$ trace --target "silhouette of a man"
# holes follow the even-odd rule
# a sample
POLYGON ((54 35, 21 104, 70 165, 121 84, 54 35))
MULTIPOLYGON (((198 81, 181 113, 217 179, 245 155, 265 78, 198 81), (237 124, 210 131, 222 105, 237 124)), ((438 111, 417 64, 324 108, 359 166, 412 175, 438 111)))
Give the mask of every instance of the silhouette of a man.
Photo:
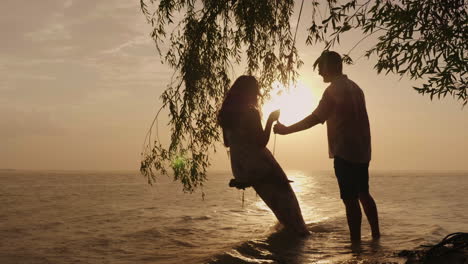
POLYGON ((326 122, 329 147, 329 157, 334 159, 334 167, 340 190, 340 194, 345 206, 351 241, 360 241, 361 235, 361 221, 362 215, 360 205, 361 203, 372 230, 372 236, 376 239, 380 237, 377 208, 374 200, 369 191, 368 181, 369 177, 368 169, 371 158, 371 139, 369 122, 363 92, 359 86, 342 73, 342 59, 338 53, 331 51, 324 51, 314 64, 314 69, 318 65, 319 73, 325 83, 331 83, 324 92, 319 104, 312 114, 300 121, 290 126, 285 126, 279 123, 274 126, 274 133, 285 135, 308 129, 320 123, 326 122))

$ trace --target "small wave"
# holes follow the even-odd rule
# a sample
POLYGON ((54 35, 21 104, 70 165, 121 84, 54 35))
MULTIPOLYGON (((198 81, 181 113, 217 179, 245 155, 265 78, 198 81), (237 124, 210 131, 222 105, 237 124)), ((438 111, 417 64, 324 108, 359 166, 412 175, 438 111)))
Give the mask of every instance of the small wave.
POLYGON ((200 216, 196 217, 192 216, 184 216, 180 217, 180 221, 194 221, 207 220, 212 219, 212 217, 208 215, 204 216, 200 216))
POLYGON ((28 229, 27 228, 15 227, 13 228, 1 230, 0 234, 2 237, 3 238, 19 238, 29 235, 28 229))
POLYGON ((168 227, 165 232, 172 233, 175 235, 188 235, 195 234, 202 231, 202 230, 194 228, 176 227, 168 227))
POLYGON ((231 226, 227 226, 225 227, 221 227, 221 230, 235 230, 238 229, 231 226))
POLYGON ((230 210, 229 211, 229 212, 236 213, 244 213, 245 210, 241 209, 232 209, 230 210))
POLYGON ((173 243, 179 246, 188 247, 194 248, 198 246, 193 243, 192 243, 185 241, 177 239, 171 239, 172 242, 175 242, 173 243))
POLYGON ((447 234, 447 230, 446 230, 442 227, 439 225, 433 225, 428 228, 428 230, 429 234, 438 236, 442 236, 446 234, 447 234))
POLYGON ((241 254, 235 250, 230 251, 232 252, 227 252, 224 254, 216 256, 209 262, 207 263, 212 264, 245 264, 265 264, 278 263, 274 260, 265 259, 251 258, 250 258, 241 254))
POLYGON ((179 226, 179 228, 175 228, 174 232, 184 231, 191 232, 190 230, 186 230, 187 225, 191 226, 195 226, 206 225, 212 218, 212 217, 208 215, 200 216, 190 216, 184 215, 186 216, 180 216, 176 218, 177 220, 173 223, 179 226), (186 226, 185 227, 181 227, 182 226, 186 226))
POLYGON ((87 240, 86 246, 88 249, 89 250, 102 252, 100 251, 107 251, 114 241, 110 238, 102 237, 96 237, 88 239, 87 240))
POLYGON ((309 238, 298 237, 295 235, 282 230, 282 231, 272 233, 268 237, 261 239, 251 240, 234 247, 230 250, 220 254, 216 255, 210 260, 209 264, 250 263, 260 264, 269 263, 295 263, 294 259, 298 256, 303 249, 304 242, 309 238))
POLYGON ((147 229, 125 234, 124 237, 129 238, 137 239, 141 239, 143 238, 147 240, 149 239, 152 240, 157 240, 164 236, 160 231, 155 228, 150 228, 152 229, 147 229))
POLYGON ((321 223, 309 223, 308 225, 307 223, 307 228, 310 232, 315 233, 330 233, 335 231, 336 229, 337 228, 332 225, 321 223))
POLYGON ((55 222, 45 223, 42 225, 40 225, 44 228, 50 228, 62 225, 65 223, 62 221, 53 221, 55 222))
POLYGON ((212 218, 213 217, 206 215, 208 216, 202 216, 194 219, 197 220, 208 220, 212 218))

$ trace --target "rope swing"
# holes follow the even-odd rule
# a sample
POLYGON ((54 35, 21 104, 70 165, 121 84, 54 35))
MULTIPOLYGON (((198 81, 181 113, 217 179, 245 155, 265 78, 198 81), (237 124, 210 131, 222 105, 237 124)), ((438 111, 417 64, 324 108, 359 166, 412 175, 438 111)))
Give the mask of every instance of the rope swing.
MULTIPOLYGON (((295 46, 297 34, 301 17, 304 3, 304 0, 302 0, 300 9, 297 22, 294 36, 293 43, 292 47, 294 48, 295 46)), ((288 57, 288 70, 289 68, 290 70, 293 59, 293 52, 291 49, 291 52, 289 56, 288 57)), ((277 136, 275 132, 274 137, 274 141, 272 154, 275 156, 275 152, 276 148, 277 136)), ((288 76, 290 72, 291 71, 288 71, 288 76)))

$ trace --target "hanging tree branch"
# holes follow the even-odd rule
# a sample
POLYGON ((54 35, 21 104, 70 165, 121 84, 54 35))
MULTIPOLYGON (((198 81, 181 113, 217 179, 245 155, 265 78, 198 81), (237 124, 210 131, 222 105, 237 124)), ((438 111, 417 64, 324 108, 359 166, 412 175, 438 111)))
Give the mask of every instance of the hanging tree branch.
POLYGON ((208 154, 210 150, 214 150, 214 143, 220 139, 220 133, 217 126, 216 117, 217 110, 231 82, 229 71, 235 63, 239 63, 245 58, 247 65, 246 73, 259 76, 259 82, 267 95, 273 81, 279 80, 285 83, 296 76, 296 71, 301 62, 297 58, 297 51, 295 47, 289 21, 293 12, 294 2, 290 0, 260 0, 256 1, 244 0, 163 0, 159 1, 140 0, 141 10, 153 28, 151 35, 162 60, 175 70, 175 81, 170 83, 161 96, 162 103, 169 112, 169 125, 171 129, 171 142, 167 148, 157 139, 153 142, 145 142, 149 147, 142 152, 141 173, 153 184, 158 174, 168 174, 168 168, 172 168, 174 179, 182 182, 184 191, 192 192, 206 180, 206 170, 210 163, 208 154))
MULTIPOLYGON (((210 163, 208 152, 214 150, 214 143, 220 140, 220 132, 217 127, 216 112, 231 82, 230 71, 234 65, 246 61, 246 73, 258 76, 264 95, 268 95, 273 81, 278 80, 285 84, 297 77, 297 70, 301 65, 290 24, 294 6, 294 0, 140 0, 141 10, 153 28, 151 35, 163 62, 174 69, 174 77, 161 96, 163 106, 169 113, 169 124, 171 132, 170 145, 164 147, 157 137, 153 143, 149 140, 142 154, 141 173, 148 178, 149 183, 155 182, 158 174, 168 174, 168 168, 172 169, 175 180, 182 182, 184 191, 192 192, 206 181, 206 171, 210 163)), ((352 30, 358 30, 363 37, 349 52, 375 33, 376 43, 364 53, 367 57, 377 56, 375 68, 378 73, 386 72, 423 80, 422 86, 413 88, 420 93, 442 98, 449 94, 459 99, 463 105, 467 104, 467 75, 468 69, 467 48, 468 30, 467 5, 464 0, 341 0, 312 0, 312 23, 308 29, 307 45, 323 43, 326 50, 340 43, 340 37, 352 30)), ((348 51, 343 57, 345 63, 353 63, 348 51)))
MULTIPOLYGON (((378 73, 384 72, 388 74, 390 72, 403 76, 408 76, 412 79, 420 79, 424 81, 421 87, 412 87, 422 94, 429 94, 431 101, 435 95, 439 98, 444 97, 448 94, 454 96, 464 105, 468 103, 467 90, 467 83, 468 61, 467 55, 468 41, 468 27, 467 4, 465 0, 427 0, 423 1, 415 0, 382 0, 368 1, 348 0, 339 5, 337 0, 327 0, 325 4, 328 11, 322 22, 314 18, 309 31, 308 43, 324 42, 327 49, 339 44, 340 38, 344 33, 352 29, 361 30, 364 39, 379 30, 377 42, 365 53, 367 57, 374 55, 378 58, 375 68, 378 73)), ((353 62, 347 53, 343 58, 349 62, 353 62)), ((319 10, 320 4, 316 3, 312 8, 319 10)))

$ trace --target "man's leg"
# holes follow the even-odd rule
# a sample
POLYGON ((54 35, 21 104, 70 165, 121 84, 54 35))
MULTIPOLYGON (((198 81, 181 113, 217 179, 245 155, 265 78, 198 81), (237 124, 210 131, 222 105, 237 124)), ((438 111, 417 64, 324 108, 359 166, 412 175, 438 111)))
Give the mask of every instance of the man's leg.
POLYGON ((359 195, 359 199, 362 205, 367 218, 371 228, 372 236, 375 240, 376 239, 380 238, 380 234, 378 217, 378 213, 376 204, 373 198, 370 194, 371 193, 360 193, 359 195))
POLYGON ((350 233, 350 237, 352 241, 360 241, 361 237, 361 223, 362 215, 361 210, 358 199, 343 199, 346 208, 346 212, 349 229, 350 233))
POLYGON ((340 190, 340 196, 345 206, 348 225, 350 233, 350 237, 352 241, 360 241, 361 235, 361 223, 362 215, 358 197, 359 191, 359 183, 355 180, 356 176, 356 171, 355 166, 339 157, 335 157, 334 162, 335 174, 338 181, 339 186, 340 190))

